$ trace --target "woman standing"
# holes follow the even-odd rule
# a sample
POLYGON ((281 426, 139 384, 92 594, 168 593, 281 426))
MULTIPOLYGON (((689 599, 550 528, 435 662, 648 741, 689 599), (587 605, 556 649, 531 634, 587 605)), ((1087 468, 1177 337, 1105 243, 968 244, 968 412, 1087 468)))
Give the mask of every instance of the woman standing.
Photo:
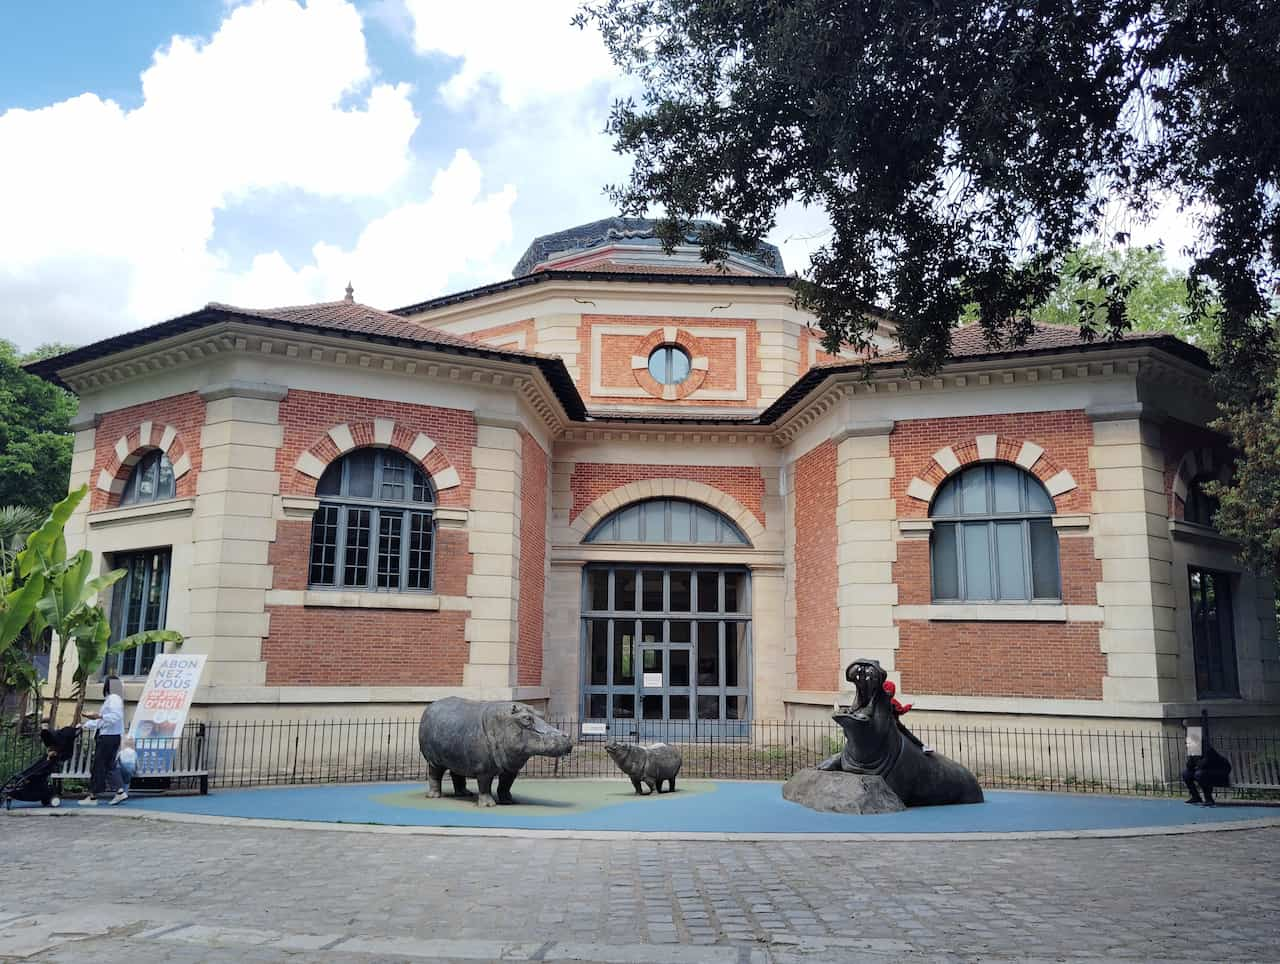
POLYGON ((79 804, 83 806, 96 806, 100 795, 109 788, 114 794, 110 802, 113 806, 127 799, 127 793, 122 788, 118 771, 115 765, 124 730, 123 684, 113 673, 104 680, 103 689, 104 702, 97 713, 84 712, 83 729, 96 732, 89 793, 79 804))

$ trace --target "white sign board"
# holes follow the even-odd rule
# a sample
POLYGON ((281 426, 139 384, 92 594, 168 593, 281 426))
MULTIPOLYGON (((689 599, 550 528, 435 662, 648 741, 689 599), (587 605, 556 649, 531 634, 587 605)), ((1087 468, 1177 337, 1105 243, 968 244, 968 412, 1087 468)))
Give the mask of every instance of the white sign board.
POLYGON ((581 731, 583 735, 607 735, 607 723, 599 722, 601 723, 583 723, 581 726, 581 731))
POLYGON ((206 655, 187 655, 179 653, 165 653, 157 656, 140 697, 130 726, 129 735, 136 740, 175 738, 181 736, 206 660, 206 655))
POLYGON ((644 673, 642 682, 643 688, 661 688, 663 684, 663 675, 660 671, 655 673, 644 673))

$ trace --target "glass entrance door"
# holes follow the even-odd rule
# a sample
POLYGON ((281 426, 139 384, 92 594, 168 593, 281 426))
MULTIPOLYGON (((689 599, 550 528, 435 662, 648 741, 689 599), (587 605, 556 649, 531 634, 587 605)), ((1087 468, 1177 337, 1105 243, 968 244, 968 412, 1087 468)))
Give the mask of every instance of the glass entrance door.
POLYGON ((582 719, 605 722, 611 735, 652 740, 688 738, 698 727, 717 732, 744 728, 750 717, 750 625, 749 576, 744 568, 659 567, 589 566, 584 575, 582 719))

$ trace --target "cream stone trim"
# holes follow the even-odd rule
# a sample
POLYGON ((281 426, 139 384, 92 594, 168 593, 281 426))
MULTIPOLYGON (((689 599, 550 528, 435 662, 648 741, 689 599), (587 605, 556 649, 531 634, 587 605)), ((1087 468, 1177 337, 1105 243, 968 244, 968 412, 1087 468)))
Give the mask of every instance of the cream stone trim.
POLYGON ((979 459, 986 461, 995 460, 997 452, 997 435, 993 434, 982 435, 976 436, 975 441, 979 459))
POLYGON ((1238 541, 1222 534, 1211 527, 1170 518, 1168 525, 1171 537, 1176 540, 1202 542, 1221 546, 1230 549, 1239 549, 1238 541))
POLYGON ((704 356, 700 356, 692 358, 691 363, 691 369, 705 371, 709 370, 709 359, 704 356))
POLYGON ((460 485, 460 478, 456 470, 452 467, 448 467, 436 473, 432 476, 432 480, 437 490, 440 491, 456 487, 460 485))
MULTIPOLYGON (((342 590, 326 590, 308 589, 303 592, 302 606, 310 607, 439 611, 442 607, 442 596, 430 593, 353 592, 342 590)), ((271 592, 268 592, 268 603, 272 602, 271 592)))
POLYGON ((118 508, 90 512, 87 517, 89 527, 94 529, 142 521, 150 522, 173 517, 189 516, 194 512, 195 502, 194 498, 186 498, 146 503, 118 508))
POLYGON ((410 457, 421 463, 436 447, 436 442, 424 433, 419 433, 416 437, 408 453, 410 457))
POLYGON ((114 450, 118 460, 122 462, 130 456, 131 452, 127 436, 121 436, 116 442, 114 446, 114 450))
POLYGON ((326 466, 319 458, 310 452, 303 452, 298 458, 295 463, 295 468, 300 472, 313 478, 319 479, 324 473, 326 466))
POLYGON ((1023 621, 1068 622, 1068 606, 1058 604, 996 604, 956 604, 900 605, 896 608, 895 617, 900 620, 956 621, 1023 621))
POLYGON ((765 534, 765 528, 751 511, 726 493, 703 483, 682 479, 650 479, 626 484, 610 491, 587 506, 569 526, 579 543, 602 518, 617 508, 646 499, 663 497, 686 498, 719 510, 736 523, 754 546, 765 534))
POLYGON ((930 503, 936 492, 936 486, 929 483, 924 480, 917 477, 912 479, 905 493, 910 497, 926 503, 930 503))
POLYGON ((337 448, 341 455, 355 448, 355 443, 348 423, 342 423, 331 428, 327 433, 337 448))
POLYGON ((382 418, 374 418, 374 441, 376 445, 383 446, 390 446, 396 424, 394 420, 382 418))
POLYGON ((1043 448, 1030 441, 1024 441, 1015 460, 1015 463, 1026 470, 1030 471, 1042 456, 1044 451, 1043 448))
POLYGON ((633 355, 631 361, 631 368, 635 370, 647 369, 648 365, 647 359, 642 356, 637 355, 633 355))
POLYGON ((1089 515, 1060 515, 1053 517, 1052 522, 1053 528, 1061 530, 1088 529, 1091 521, 1089 515))
POLYGON ((281 496, 281 513, 285 518, 310 520, 319 506, 319 498, 289 495, 281 496))
POLYGON ((931 519, 902 519, 897 522, 900 539, 928 539, 933 529, 933 523, 931 519))
POLYGON ((1069 471, 1063 469, 1044 483, 1048 492, 1051 496, 1055 497, 1076 488, 1077 484, 1069 471))
POLYGON ((948 446, 938 450, 933 454, 932 460, 938 464, 948 476, 960 469, 961 464, 953 448, 948 446))
POLYGON ((190 471, 191 467, 191 461, 189 453, 185 452, 176 462, 172 463, 172 469, 175 480, 182 477, 190 471))
POLYGON ((177 432, 176 428, 170 425, 166 425, 160 439, 158 447, 166 453, 171 449, 177 437, 177 432))
POLYGON ((444 528, 457 529, 465 529, 468 521, 468 510, 464 508, 438 507, 433 513, 437 526, 444 528))
POLYGON ((96 487, 100 490, 113 494, 118 494, 123 491, 125 484, 125 479, 121 478, 115 478, 104 469, 99 472, 96 483, 96 487))
POLYGON ((141 422, 139 433, 139 444, 144 447, 150 446, 151 442, 151 437, 153 422, 149 420, 141 422))

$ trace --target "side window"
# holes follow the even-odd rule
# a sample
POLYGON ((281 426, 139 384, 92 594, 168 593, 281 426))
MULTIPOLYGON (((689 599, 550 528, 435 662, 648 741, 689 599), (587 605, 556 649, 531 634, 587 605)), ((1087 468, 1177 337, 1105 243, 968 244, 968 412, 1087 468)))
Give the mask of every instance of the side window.
MULTIPOLYGON (((124 554, 116 554, 112 561, 114 567, 124 569, 127 575, 113 586, 110 619, 112 643, 141 631, 166 628, 167 600, 170 570, 170 549, 164 548, 124 554)), ((107 658, 105 669, 122 677, 147 675, 161 647, 154 642, 107 658)))
POLYGON ((427 591, 431 589, 434 551, 434 490, 425 472, 400 453, 379 449, 361 449, 350 453, 330 465, 316 486, 320 504, 314 516, 309 567, 309 585, 319 588, 349 588, 386 591, 427 591))
POLYGON ((149 452, 136 464, 127 481, 121 496, 120 505, 126 505, 171 499, 175 497, 175 482, 173 468, 166 454, 159 449, 149 452))
POLYGON ((929 512, 934 525, 931 540, 932 597, 938 601, 988 602, 1054 600, 1061 599, 1058 537, 1053 525, 1054 503, 1038 479, 1016 466, 999 463, 973 466, 951 477, 939 489, 929 512))
POLYGON ((1184 501, 1184 521, 1209 527, 1214 526, 1214 517, 1219 507, 1219 503, 1217 499, 1206 492, 1205 487, 1211 479, 1207 477, 1197 477, 1188 484, 1186 497, 1184 501))

